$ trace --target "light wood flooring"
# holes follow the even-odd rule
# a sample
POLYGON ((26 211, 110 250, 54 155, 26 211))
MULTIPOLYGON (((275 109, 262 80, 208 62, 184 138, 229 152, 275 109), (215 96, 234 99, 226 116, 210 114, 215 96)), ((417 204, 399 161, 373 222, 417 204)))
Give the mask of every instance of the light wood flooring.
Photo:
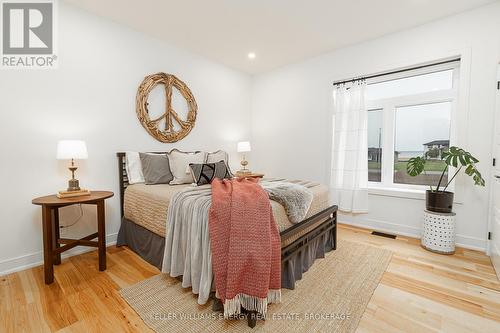
MULTIPOLYGON (((343 225, 339 227, 339 238, 388 249, 394 252, 392 259, 366 310, 358 328, 358 332, 474 332, 489 333, 500 332, 500 286, 489 258, 480 252, 460 249, 451 257, 431 253, 422 249, 418 240, 400 236, 395 240, 372 235, 366 230, 343 225)), ((121 289, 159 273, 157 269, 148 264, 127 248, 118 248, 108 247, 108 269, 104 272, 97 272, 97 251, 65 259, 61 265, 55 267, 55 282, 49 286, 44 285, 42 266, 0 277, 0 332, 151 332, 117 292, 121 289)))

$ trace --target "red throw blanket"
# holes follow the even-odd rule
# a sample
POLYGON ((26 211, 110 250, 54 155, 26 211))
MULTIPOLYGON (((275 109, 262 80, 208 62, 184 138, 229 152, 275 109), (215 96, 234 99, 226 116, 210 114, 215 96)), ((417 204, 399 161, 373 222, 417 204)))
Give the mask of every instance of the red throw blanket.
POLYGON ((226 318, 240 313, 241 306, 250 311, 256 311, 265 317, 268 303, 279 303, 281 299, 281 247, 279 231, 275 223, 268 195, 257 182, 257 180, 241 179, 221 180, 216 178, 212 183, 212 203, 209 213, 209 228, 212 256, 212 262, 217 296, 224 305, 224 314, 226 318))

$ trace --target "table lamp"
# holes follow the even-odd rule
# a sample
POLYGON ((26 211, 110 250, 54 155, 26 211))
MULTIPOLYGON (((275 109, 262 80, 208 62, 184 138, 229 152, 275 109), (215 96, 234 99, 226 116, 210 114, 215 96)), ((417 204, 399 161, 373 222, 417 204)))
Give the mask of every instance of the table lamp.
POLYGON ((69 170, 71 171, 72 177, 68 182, 68 187, 67 192, 78 192, 82 191, 79 185, 79 181, 75 177, 75 171, 77 170, 77 166, 75 164, 75 159, 87 159, 88 155, 87 148, 85 142, 81 140, 62 140, 58 142, 57 149, 57 159, 62 160, 71 160, 71 165, 70 163, 69 170))
POLYGON ((242 160, 240 163, 242 165, 242 169, 241 169, 237 172, 240 174, 249 174, 252 172, 245 167, 248 165, 248 161, 246 161, 244 152, 249 152, 251 151, 251 147, 250 142, 246 141, 242 141, 244 142, 238 142, 237 147, 237 152, 242 153, 243 153, 242 160))

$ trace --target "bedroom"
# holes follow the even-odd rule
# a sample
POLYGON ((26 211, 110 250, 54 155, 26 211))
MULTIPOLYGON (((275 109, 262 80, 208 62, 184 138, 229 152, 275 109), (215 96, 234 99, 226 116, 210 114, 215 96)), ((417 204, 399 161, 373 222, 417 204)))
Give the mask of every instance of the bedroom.
MULTIPOLYGON (((318 1, 316 5, 298 1, 237 2, 165 1, 45 1, 53 10, 38 7, 22 21, 23 1, 2 1, 2 53, 0 113, 3 184, 0 235, 0 332, 111 331, 211 331, 418 332, 500 332, 500 284, 498 280, 500 238, 498 184, 498 147, 500 36, 500 5, 499 1, 471 0, 433 2, 421 0, 343 3, 339 1, 318 1), (308 271, 292 273, 297 286, 293 290, 281 287, 281 304, 270 303, 264 320, 258 318, 249 329, 247 312, 235 321, 212 309, 213 289, 204 305, 178 280, 161 273, 169 198, 148 199, 142 213, 151 213, 153 200, 160 214, 154 222, 162 231, 144 233, 137 247, 116 243, 123 224, 121 205, 123 199, 125 220, 130 214, 123 174, 117 153, 135 153, 170 152, 174 149, 204 155, 195 164, 208 163, 206 153, 227 152, 222 158, 235 175, 243 166, 265 178, 249 185, 271 194, 273 181, 289 184, 291 179, 309 182, 294 185, 304 193, 314 192, 306 220, 315 213, 326 212, 300 233, 291 232, 294 242, 307 240, 322 223, 326 245, 307 260, 308 271), (440 214, 426 213, 426 185, 436 186, 446 162, 439 157, 454 145, 472 154, 486 186, 475 186, 476 180, 462 171, 453 179, 453 164, 444 175, 454 195, 452 213, 444 213, 453 229, 451 243, 424 245, 452 255, 436 254, 421 247, 428 219, 440 214), (44 234, 54 240, 53 232, 44 232, 42 210, 55 223, 55 209, 32 204, 32 200, 66 190, 70 176, 68 155, 86 149, 76 160, 76 176, 82 189, 113 192, 113 197, 99 199, 101 212, 92 204, 74 204, 60 209, 60 245, 71 247, 58 265, 58 255, 44 256, 44 234), (140 84, 156 72, 178 77, 171 106, 187 122, 189 105, 196 112, 178 142, 162 142, 146 129, 136 112, 148 109, 157 118, 163 115, 168 95, 161 83, 148 93, 140 84), (172 301, 164 302, 150 295, 154 310, 142 311, 136 303, 145 299, 127 297, 155 278, 169 278, 158 286, 172 301), (356 98, 360 122, 338 121, 346 98, 356 98), (5 41, 13 48, 23 46, 23 25, 28 43, 51 45, 51 53, 9 51, 5 41), (407 170, 409 159, 421 156, 427 172, 414 177, 407 170), (51 22, 52 35, 35 29, 44 22, 51 22), (98 232, 101 224, 105 236, 71 242, 98 232), (350 175, 347 161, 359 166, 357 175, 350 175), (319 187, 330 193, 330 200, 319 199, 319 187), (140 251, 152 250, 156 243, 156 261, 140 251), (415 116, 423 105, 431 116, 415 116), (358 132, 342 145, 349 132, 358 132)), ((271 201, 274 219, 293 224, 283 205, 271 201)), ((135 189, 197 188, 193 186, 133 184, 135 189)), ((281 257, 289 261, 312 247, 298 248, 281 257)), ((65 200, 94 200, 84 195, 65 200)), ((280 277, 290 276, 290 266, 280 277)))

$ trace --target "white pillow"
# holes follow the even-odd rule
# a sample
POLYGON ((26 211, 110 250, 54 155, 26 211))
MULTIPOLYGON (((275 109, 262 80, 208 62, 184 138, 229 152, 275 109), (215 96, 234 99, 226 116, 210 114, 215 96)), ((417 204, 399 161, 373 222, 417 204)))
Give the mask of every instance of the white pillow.
POLYGON ((194 153, 182 152, 174 148, 171 152, 167 153, 168 158, 171 171, 174 178, 170 183, 170 185, 186 184, 193 183, 194 181, 189 165, 191 163, 200 164, 206 162, 207 154, 206 152, 198 152, 194 153))
POLYGON ((229 172, 232 176, 232 172, 229 166, 229 155, 226 151, 220 150, 216 151, 207 153, 207 158, 206 163, 216 163, 220 161, 224 161, 229 172))
POLYGON ((139 154, 138 152, 126 152, 125 161, 125 165, 129 184, 144 183, 145 181, 142 170, 142 165, 139 154))
POLYGON ((214 163, 218 162, 222 160, 227 164, 228 162, 228 153, 222 150, 217 150, 219 151, 211 152, 207 153, 207 158, 206 163, 214 163))

